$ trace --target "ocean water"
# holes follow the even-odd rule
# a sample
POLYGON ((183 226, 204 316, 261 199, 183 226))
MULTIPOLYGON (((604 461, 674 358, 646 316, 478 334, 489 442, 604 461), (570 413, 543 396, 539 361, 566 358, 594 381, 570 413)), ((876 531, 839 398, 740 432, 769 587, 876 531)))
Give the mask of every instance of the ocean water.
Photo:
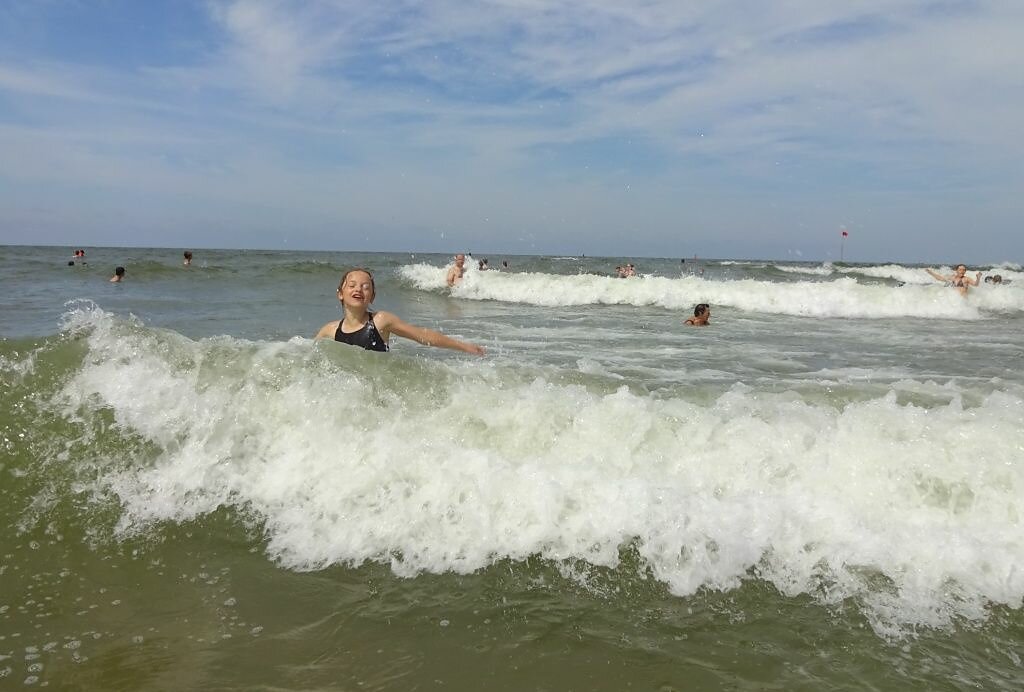
POLYGON ((181 266, 181 249, 86 248, 88 265, 67 266, 72 248, 5 247, 0 265, 0 687, 73 689, 604 690, 763 689, 1020 690, 1024 679, 1024 270, 1012 263, 970 269, 1004 276, 1003 285, 982 285, 964 298, 914 266, 727 260, 487 256, 508 271, 470 272, 455 290, 445 288, 445 255, 197 250, 192 267, 181 266), (378 283, 375 307, 488 348, 482 358, 394 339, 388 355, 309 338, 340 313, 334 291, 343 269, 369 266, 378 283), (697 301, 712 304, 711 327, 682 325, 697 301), (612 279, 615 265, 634 262, 641 277, 612 279), (115 264, 128 268, 124 283, 108 283, 115 264))

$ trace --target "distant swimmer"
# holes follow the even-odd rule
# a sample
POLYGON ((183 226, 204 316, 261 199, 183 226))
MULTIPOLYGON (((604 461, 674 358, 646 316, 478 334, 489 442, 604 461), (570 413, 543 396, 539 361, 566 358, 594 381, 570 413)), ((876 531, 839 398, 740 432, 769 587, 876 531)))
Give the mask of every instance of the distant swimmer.
POLYGON ((126 271, 123 266, 116 266, 114 275, 109 279, 109 282, 122 282, 124 278, 126 271))
POLYGON ((192 261, 193 255, 192 251, 184 251, 183 256, 184 257, 183 264, 185 266, 190 266, 192 261))
POLYGON ((694 308, 694 316, 685 321, 685 325, 696 326, 708 326, 711 313, 710 305, 706 303, 699 303, 694 308))
POLYGON ((485 271, 490 270, 488 258, 483 258, 485 259, 480 260, 478 264, 478 271, 485 271))
POLYGON ((463 279, 465 272, 465 255, 460 253, 454 256, 454 264, 447 273, 446 282, 449 287, 452 287, 463 279))
POLYGON ((963 264, 956 265, 955 274, 947 276, 938 273, 929 268, 925 270, 934 278, 947 283, 958 290, 962 296, 966 296, 968 292, 969 286, 978 286, 981 281, 982 272, 977 272, 976 277, 972 279, 966 276, 967 267, 963 264))
POLYGON ((510 268, 509 264, 507 260, 503 260, 502 263, 502 269, 505 270, 509 270, 510 268))
POLYGON ((74 265, 76 262, 83 265, 87 264, 85 260, 85 251, 80 249, 76 249, 73 254, 73 259, 68 262, 69 266, 74 265))
POLYGON ((406 323, 393 314, 386 311, 370 312, 369 308, 375 297, 375 287, 372 274, 366 269, 356 268, 348 271, 342 276, 337 292, 345 317, 325 324, 316 335, 315 339, 332 338, 336 341, 362 347, 367 350, 385 352, 389 351, 389 340, 392 333, 425 345, 452 349, 482 356, 486 352, 483 347, 455 339, 433 330, 406 323))

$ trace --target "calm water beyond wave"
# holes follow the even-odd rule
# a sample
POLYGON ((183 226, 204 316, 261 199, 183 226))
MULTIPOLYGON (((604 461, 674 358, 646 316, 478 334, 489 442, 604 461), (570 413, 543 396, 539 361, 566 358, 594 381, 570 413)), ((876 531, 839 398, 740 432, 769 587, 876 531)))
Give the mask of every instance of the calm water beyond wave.
POLYGON ((87 248, 88 265, 68 266, 71 248, 5 247, 0 264, 0 686, 6 689, 431 690, 856 690, 1020 690, 1024 685, 1024 273, 1016 263, 970 268, 1005 278, 962 297, 915 266, 689 259, 487 256, 508 271, 471 271, 455 290, 444 285, 446 255, 197 250, 192 267, 181 266, 181 250, 87 248), (394 338, 388 355, 309 338, 339 314, 335 291, 341 271, 353 265, 375 271, 378 308, 488 348, 482 359, 394 338), (698 301, 712 304, 711 327, 683 326, 698 301), (614 267, 635 262, 637 278, 613 279, 614 267), (123 284, 108 283, 115 264, 128 268, 123 284))

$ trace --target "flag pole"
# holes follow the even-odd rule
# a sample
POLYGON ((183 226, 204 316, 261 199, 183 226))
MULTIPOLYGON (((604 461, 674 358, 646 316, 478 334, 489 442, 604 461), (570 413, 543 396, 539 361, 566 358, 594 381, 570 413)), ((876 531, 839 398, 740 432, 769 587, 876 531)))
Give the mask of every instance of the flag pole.
POLYGON ((841 244, 840 261, 843 262, 844 260, 845 238, 846 240, 848 233, 845 227, 841 227, 841 244))

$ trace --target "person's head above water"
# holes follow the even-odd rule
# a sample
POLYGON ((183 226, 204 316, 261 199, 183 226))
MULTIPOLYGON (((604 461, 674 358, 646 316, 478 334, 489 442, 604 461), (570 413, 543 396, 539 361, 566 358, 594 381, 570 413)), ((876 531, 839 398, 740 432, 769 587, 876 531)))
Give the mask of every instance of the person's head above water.
POLYGON ((708 326, 711 313, 709 304, 705 303, 695 304, 693 313, 693 317, 687 318, 685 324, 693 326, 708 326))
POLYGON ((375 299, 375 285, 372 273, 367 269, 359 267, 348 270, 342 276, 337 289, 339 300, 345 305, 347 296, 349 305, 360 305, 368 306, 375 299))
POLYGON ((124 276, 126 271, 124 267, 122 266, 117 266, 115 269, 115 275, 121 277, 119 276, 124 276))

